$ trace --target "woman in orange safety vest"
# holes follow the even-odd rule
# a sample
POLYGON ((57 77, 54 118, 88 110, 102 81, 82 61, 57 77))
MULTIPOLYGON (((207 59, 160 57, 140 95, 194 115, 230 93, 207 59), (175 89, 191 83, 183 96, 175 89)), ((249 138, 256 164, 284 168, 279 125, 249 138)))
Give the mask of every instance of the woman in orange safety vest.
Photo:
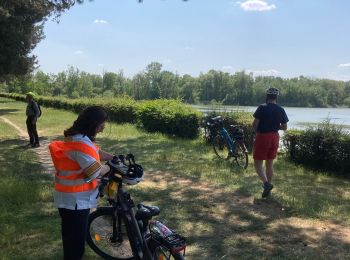
POLYGON ((64 256, 65 260, 73 260, 81 259, 84 253, 88 216, 91 208, 97 208, 97 178, 102 175, 106 174, 110 169, 108 165, 103 165, 99 162, 113 159, 113 155, 102 150, 95 144, 96 134, 103 131, 107 117, 107 113, 102 107, 96 106, 90 106, 82 111, 72 126, 64 131, 65 141, 54 141, 49 146, 52 159, 56 170, 54 184, 55 188, 54 197, 55 204, 58 209, 61 219, 61 228, 64 256))

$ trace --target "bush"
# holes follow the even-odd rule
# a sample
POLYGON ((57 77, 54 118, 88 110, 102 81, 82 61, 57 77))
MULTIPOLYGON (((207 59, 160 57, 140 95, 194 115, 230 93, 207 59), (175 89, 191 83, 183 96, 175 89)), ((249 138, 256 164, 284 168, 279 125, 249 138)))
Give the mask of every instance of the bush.
POLYGON ((194 138, 198 135, 199 129, 199 125, 202 115, 202 113, 196 110, 190 106, 184 104, 177 100, 172 100, 158 99, 160 100, 145 101, 140 104, 138 108, 138 119, 140 124, 147 130, 153 132, 157 131, 171 135, 187 138, 194 138))
POLYGON ((290 131, 286 132, 283 138, 287 148, 291 160, 311 167, 320 170, 324 170, 338 174, 345 175, 350 177, 350 135, 344 132, 341 127, 330 124, 328 119, 314 127, 310 127, 303 131, 290 131))
MULTIPOLYGON (((78 99, 70 99, 59 97, 50 97, 38 96, 37 100, 42 106, 68 110, 78 113, 88 106, 95 105, 103 106, 107 111, 110 120, 119 123, 134 123, 138 122, 148 131, 157 131, 171 135, 188 138, 193 138, 198 135, 199 127, 199 123, 202 117, 202 113, 176 100, 157 100, 140 102, 138 103, 130 97, 114 98, 98 98, 90 99, 86 98, 78 99)), ((22 101, 25 101, 25 95, 12 93, 0 93, 0 96, 11 98, 22 101)))

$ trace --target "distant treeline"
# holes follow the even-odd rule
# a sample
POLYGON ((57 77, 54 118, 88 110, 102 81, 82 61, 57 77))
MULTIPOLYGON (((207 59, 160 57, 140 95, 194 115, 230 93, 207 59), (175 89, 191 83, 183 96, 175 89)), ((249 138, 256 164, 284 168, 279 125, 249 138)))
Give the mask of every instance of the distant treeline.
POLYGON ((33 91, 40 95, 49 96, 61 96, 72 98, 105 96, 110 97, 117 97, 121 95, 127 95, 137 100, 172 99, 180 99, 187 103, 194 104, 203 103, 201 104, 219 103, 225 105, 256 105, 264 102, 265 91, 268 86, 276 87, 282 91, 278 101, 285 106, 312 107, 325 107, 350 106, 350 81, 346 82, 326 79, 315 79, 302 76, 288 79, 270 76, 260 76, 256 77, 243 71, 232 74, 220 71, 211 70, 196 77, 185 75, 181 76, 170 71, 162 70, 162 64, 154 62, 147 66, 145 70, 135 75, 131 78, 124 76, 123 72, 105 72, 102 76, 85 72, 73 67, 57 74, 46 74, 40 71, 21 79, 15 79, 6 83, 0 84, 0 92, 25 93, 29 91, 33 91))

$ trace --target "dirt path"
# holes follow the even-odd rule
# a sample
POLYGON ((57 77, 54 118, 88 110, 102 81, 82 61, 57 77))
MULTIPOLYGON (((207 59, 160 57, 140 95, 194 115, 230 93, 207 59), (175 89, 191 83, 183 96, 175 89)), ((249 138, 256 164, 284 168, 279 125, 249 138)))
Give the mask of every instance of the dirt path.
MULTIPOLYGON (((41 146, 36 148, 29 148, 27 149, 32 149, 38 156, 39 157, 39 161, 44 169, 46 173, 51 173, 55 170, 54 169, 50 155, 48 149, 48 144, 52 141, 48 138, 40 138, 39 137, 41 146)), ((27 132, 5 117, 4 116, 0 116, 1 119, 6 123, 13 127, 18 133, 19 137, 25 141, 29 140, 28 139, 28 135, 27 132)))

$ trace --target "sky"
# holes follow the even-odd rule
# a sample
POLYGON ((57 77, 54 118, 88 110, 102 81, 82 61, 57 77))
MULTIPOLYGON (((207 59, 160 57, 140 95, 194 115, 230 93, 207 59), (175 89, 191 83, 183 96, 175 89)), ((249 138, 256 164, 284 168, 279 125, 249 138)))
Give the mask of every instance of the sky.
POLYGON ((38 58, 39 69, 47 73, 58 73, 72 66, 89 73, 102 74, 107 71, 114 72, 123 71, 125 76, 130 77, 142 71, 152 62, 160 62, 164 69, 181 75, 188 74, 195 76, 213 69, 231 73, 244 70, 255 75, 268 75, 286 78, 297 77, 301 75, 314 78, 325 78, 350 81, 350 0, 243 0, 239 1, 225 0, 144 0, 141 4, 136 0, 85 0, 84 4, 77 4, 61 15, 59 23, 48 19, 43 30, 47 37, 39 43, 33 52, 38 58))

